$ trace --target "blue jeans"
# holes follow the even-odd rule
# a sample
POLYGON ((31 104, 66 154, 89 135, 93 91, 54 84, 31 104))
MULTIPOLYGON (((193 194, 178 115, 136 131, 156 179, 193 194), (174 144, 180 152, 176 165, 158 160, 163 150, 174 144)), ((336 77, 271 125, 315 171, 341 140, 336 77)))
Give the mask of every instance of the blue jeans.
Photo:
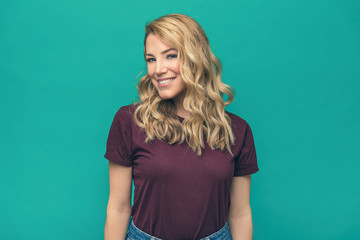
MULTIPOLYGON (((126 240, 162 240, 162 239, 152 236, 144 232, 136 227, 133 222, 132 217, 130 221, 130 223, 126 237, 126 240)), ((221 229, 214 233, 206 237, 199 239, 202 240, 232 240, 232 239, 228 222, 226 222, 224 226, 221 229)))

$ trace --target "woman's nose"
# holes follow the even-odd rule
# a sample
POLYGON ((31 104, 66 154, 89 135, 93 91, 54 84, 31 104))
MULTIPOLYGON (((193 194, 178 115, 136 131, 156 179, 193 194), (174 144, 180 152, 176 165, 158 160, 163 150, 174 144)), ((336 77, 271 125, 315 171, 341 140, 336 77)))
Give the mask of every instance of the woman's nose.
POLYGON ((162 62, 158 61, 156 64, 155 74, 156 73, 158 75, 160 75, 167 72, 167 66, 162 62))

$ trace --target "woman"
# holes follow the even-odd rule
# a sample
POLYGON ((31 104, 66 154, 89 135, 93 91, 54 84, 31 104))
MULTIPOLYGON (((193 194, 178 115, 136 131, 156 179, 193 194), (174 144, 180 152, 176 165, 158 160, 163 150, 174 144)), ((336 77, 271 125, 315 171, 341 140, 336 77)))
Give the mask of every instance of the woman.
POLYGON ((258 171, 257 161, 253 137, 250 127, 245 120, 225 110, 225 106, 231 103, 233 99, 232 88, 221 81, 221 63, 210 50, 208 39, 203 29, 194 19, 182 14, 170 14, 156 19, 145 27, 144 54, 148 72, 139 81, 138 91, 140 100, 134 104, 121 107, 115 115, 108 137, 105 158, 109 160, 109 176, 110 190, 105 227, 105 240, 120 239, 169 239, 173 240, 196 239, 252 239, 252 218, 249 200, 251 175, 258 171), (134 203, 131 208, 132 177, 135 185, 134 203), (228 95, 228 100, 224 103, 223 94, 228 95))

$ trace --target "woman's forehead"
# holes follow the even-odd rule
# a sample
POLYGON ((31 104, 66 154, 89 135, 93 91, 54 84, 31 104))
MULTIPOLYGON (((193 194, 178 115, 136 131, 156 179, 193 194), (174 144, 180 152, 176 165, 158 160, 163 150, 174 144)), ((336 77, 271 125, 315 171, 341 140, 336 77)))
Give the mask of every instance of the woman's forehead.
POLYGON ((173 50, 177 50, 175 48, 171 46, 167 43, 162 40, 157 36, 154 34, 149 34, 149 35, 146 40, 145 47, 146 54, 147 53, 164 53, 162 52, 169 49, 173 50))

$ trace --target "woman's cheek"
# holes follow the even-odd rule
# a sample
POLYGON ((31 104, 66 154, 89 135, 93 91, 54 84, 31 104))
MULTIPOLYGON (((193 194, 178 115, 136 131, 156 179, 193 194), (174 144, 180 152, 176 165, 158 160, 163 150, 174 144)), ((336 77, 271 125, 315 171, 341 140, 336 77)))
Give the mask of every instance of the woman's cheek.
POLYGON ((148 64, 147 68, 148 76, 152 78, 153 74, 153 70, 152 69, 148 64))
POLYGON ((157 81, 153 79, 151 79, 151 81, 154 87, 158 90, 158 88, 157 81))
POLYGON ((175 65, 174 70, 175 72, 180 73, 180 63, 177 61, 175 65))

